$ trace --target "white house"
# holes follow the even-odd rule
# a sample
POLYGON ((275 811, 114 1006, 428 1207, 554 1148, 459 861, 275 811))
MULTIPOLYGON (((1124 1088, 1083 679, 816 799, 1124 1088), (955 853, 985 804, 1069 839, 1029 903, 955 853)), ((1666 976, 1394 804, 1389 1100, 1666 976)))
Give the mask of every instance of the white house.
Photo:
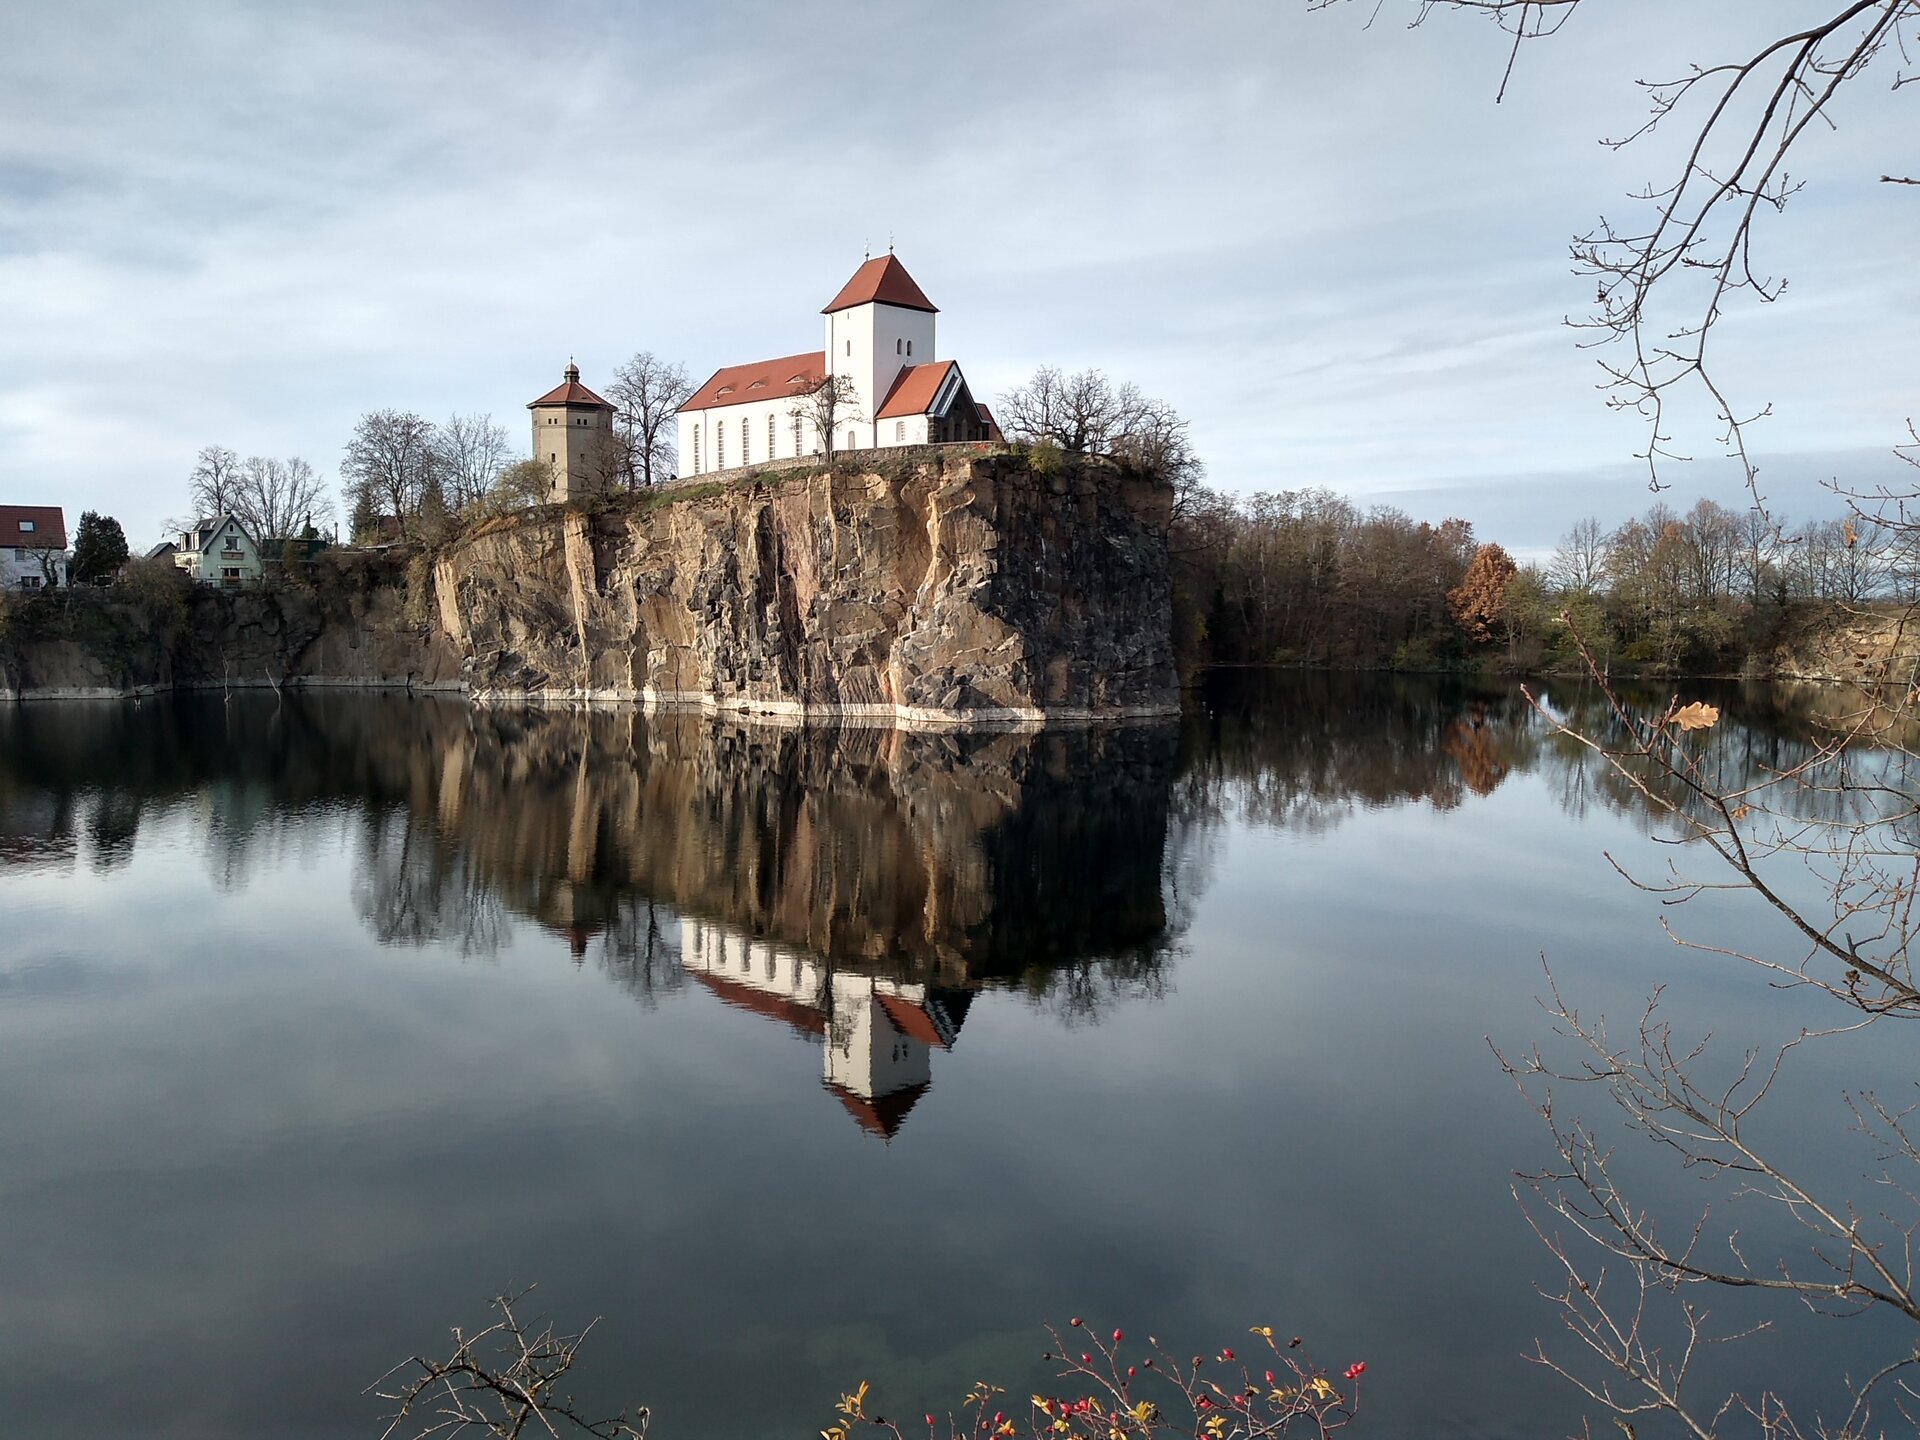
POLYGON ((0 505, 0 584, 9 589, 37 589, 50 582, 62 586, 68 582, 67 541, 62 507, 0 505))
POLYGON ((864 262, 824 310, 824 349, 720 368, 678 411, 678 472, 685 477, 824 451, 825 446, 807 402, 831 374, 844 380, 847 397, 835 414, 833 449, 844 450, 1001 438, 990 411, 974 399, 957 361, 935 359, 935 308, 892 252, 864 262))
POLYGON ((824 1044, 824 1085, 864 1130, 890 1140, 931 1083, 931 1051, 951 1049, 964 1016, 966 995, 914 983, 896 982, 833 968, 814 957, 723 926, 696 919, 683 919, 681 958, 684 969, 729 1005, 775 1019, 824 1044))
POLYGON ((195 527, 181 534, 171 558, 199 584, 235 588, 260 582, 262 570, 258 545, 242 523, 230 513, 214 519, 197 522, 195 527))

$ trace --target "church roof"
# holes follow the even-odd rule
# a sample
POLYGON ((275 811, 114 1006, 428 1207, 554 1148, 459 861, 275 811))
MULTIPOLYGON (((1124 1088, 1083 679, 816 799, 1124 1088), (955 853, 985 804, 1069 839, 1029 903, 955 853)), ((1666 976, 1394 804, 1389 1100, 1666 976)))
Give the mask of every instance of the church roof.
POLYGON ((579 382, 579 371, 577 365, 569 364, 564 373, 565 377, 562 384, 529 404, 527 408, 564 405, 576 405, 596 408, 613 409, 610 404, 579 382))
POLYGON ((931 313, 939 313, 894 255, 871 258, 861 266, 822 312, 828 314, 867 303, 879 303, 931 313))
POLYGON ((819 1011, 779 995, 709 972, 696 970, 691 972, 694 978, 711 990, 727 1005, 783 1022, 800 1033, 812 1036, 824 1035, 827 1027, 826 1016, 819 1011))
POLYGON ((899 996, 878 992, 875 997, 895 1030, 906 1036, 938 1049, 950 1049, 949 1037, 942 1033, 935 1019, 926 1009, 899 996))
POLYGON ((833 1082, 823 1082, 864 1130, 888 1141, 898 1132, 910 1111, 929 1087, 926 1083, 915 1084, 889 1094, 870 1098, 861 1096, 844 1086, 833 1082))
POLYGON ((820 387, 825 378, 825 351, 813 351, 723 368, 717 371, 680 407, 680 411, 696 411, 764 400, 786 398, 808 394, 820 387))
POLYGON ((876 413, 876 421, 927 413, 939 394, 949 372, 957 368, 954 361, 937 361, 902 368, 876 413))

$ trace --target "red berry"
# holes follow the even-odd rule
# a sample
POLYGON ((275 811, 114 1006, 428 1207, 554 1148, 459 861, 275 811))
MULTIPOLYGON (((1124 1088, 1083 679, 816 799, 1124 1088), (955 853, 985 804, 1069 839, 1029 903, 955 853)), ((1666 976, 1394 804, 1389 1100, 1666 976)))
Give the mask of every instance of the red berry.
POLYGON ((1221 1353, 1221 1360, 1231 1362, 1235 1357, 1234 1351, 1230 1348, 1225 1348, 1221 1353))
POLYGON ((1113 1332, 1112 1336, 1113 1342, 1118 1343, 1122 1340, 1123 1334, 1121 1330, 1116 1328, 1113 1332))

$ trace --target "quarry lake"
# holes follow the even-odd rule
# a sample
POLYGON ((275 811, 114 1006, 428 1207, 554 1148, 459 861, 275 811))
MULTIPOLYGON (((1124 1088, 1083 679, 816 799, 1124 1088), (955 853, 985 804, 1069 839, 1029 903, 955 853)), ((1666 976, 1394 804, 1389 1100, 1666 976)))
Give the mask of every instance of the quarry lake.
MULTIPOLYGON (((1545 1133, 1489 1050, 1551 1041, 1541 957, 1581 1009, 1630 1019, 1662 980, 1675 1021, 1745 1045, 1783 1038, 1818 1009, 1664 937, 1661 915, 1727 943, 1780 946, 1780 928, 1745 897, 1708 894, 1677 915, 1613 871, 1706 862, 1660 843, 1662 822, 1510 689, 1391 677, 1214 676, 1177 725, 974 735, 756 728, 689 715, 471 708, 457 700, 319 693, 13 705, 0 717, 0 1432, 17 1436, 376 1436, 382 1406, 361 1392, 387 1368, 486 1318, 489 1296, 537 1283, 529 1306, 573 1327, 600 1316, 573 1386, 588 1407, 648 1403, 657 1436, 812 1436, 843 1389, 870 1379, 884 1414, 950 1408, 979 1377, 1023 1396, 1047 1383, 1045 1323, 1079 1315, 1200 1353, 1272 1324, 1335 1372, 1368 1363, 1358 1435, 1549 1435, 1580 1428, 1577 1393, 1524 1357, 1538 1337, 1572 1357, 1537 1286, 1552 1270, 1510 1192, 1512 1172, 1553 1159, 1545 1133)), ((1838 1095, 1880 1065, 1912 1078, 1892 1030, 1805 1052, 1774 1123, 1842 1167, 1838 1095)), ((1782 765, 1805 753, 1813 696, 1692 684, 1727 716, 1704 741, 1728 767, 1782 765)), ((1810 1321, 1726 1351, 1725 1374, 1786 1389, 1878 1343, 1862 1322, 1810 1321)), ((1696 1186, 1626 1140, 1652 1199, 1685 1209, 1696 1186)), ((1549 683, 1545 703, 1602 723, 1596 694, 1549 683)))

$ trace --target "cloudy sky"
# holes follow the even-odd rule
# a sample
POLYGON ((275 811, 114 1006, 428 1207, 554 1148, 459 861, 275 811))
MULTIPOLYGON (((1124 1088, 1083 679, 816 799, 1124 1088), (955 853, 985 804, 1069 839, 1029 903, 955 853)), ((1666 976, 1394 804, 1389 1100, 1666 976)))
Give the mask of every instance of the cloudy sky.
MULTIPOLYGON (((358 415, 377 408, 491 413, 521 438, 528 402, 575 356, 589 385, 644 348, 695 371, 819 345, 819 310, 871 247, 896 250, 940 310, 940 346, 990 398, 1046 363, 1132 379, 1188 416, 1214 485, 1237 493, 1321 485, 1434 520, 1457 512, 1520 552, 1541 553, 1583 513, 1614 522, 1645 507, 1638 425, 1601 404, 1594 361, 1561 322, 1592 298, 1567 261, 1567 241, 1670 166, 1678 131, 1617 153, 1596 143, 1641 118, 1634 81, 1717 60, 1808 18, 1808 0, 1590 0, 1559 37, 1524 52, 1504 103, 1494 103, 1507 51, 1485 21, 1444 14, 1410 31, 1411 0, 1364 0, 1314 14, 1303 0, 972 0, 959 8, 904 0, 787 0, 783 3, 135 3, 15 7, 0 52, 0 499, 113 512, 142 547, 186 508, 186 476, 202 444, 307 459, 331 476, 358 415)), ((1899 479, 1891 455, 1920 377, 1920 192, 1877 180, 1913 171, 1913 112, 1887 67, 1854 85, 1794 168, 1809 186, 1764 232, 1764 267, 1792 278, 1785 300, 1726 323, 1724 375, 1745 404, 1774 410, 1755 436, 1767 488, 1790 515, 1832 510, 1819 481, 1899 479)), ((1675 499, 1742 500, 1704 409, 1682 416, 1675 444, 1705 459, 1675 473, 1675 499)))

